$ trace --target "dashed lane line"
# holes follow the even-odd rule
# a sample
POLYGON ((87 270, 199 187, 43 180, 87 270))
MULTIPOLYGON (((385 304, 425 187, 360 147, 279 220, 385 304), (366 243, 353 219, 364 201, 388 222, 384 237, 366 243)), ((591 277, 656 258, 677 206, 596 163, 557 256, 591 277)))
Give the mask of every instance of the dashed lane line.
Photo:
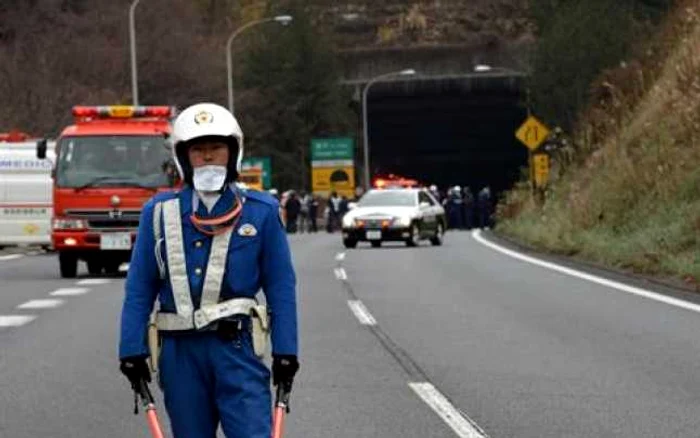
POLYGON ((353 313, 362 325, 366 325, 373 326, 377 324, 376 320, 362 302, 358 300, 349 300, 348 304, 353 313))
POLYGON ((430 383, 426 382, 411 382, 408 385, 422 400, 432 408, 455 433, 459 438, 483 438, 487 436, 471 419, 461 412, 441 393, 430 383))
POLYGON ((22 254, 8 254, 10 255, 6 255, 0 256, 0 261, 6 261, 18 259, 24 257, 24 255, 22 254))
POLYGON ((81 280, 76 283, 76 284, 80 286, 95 285, 102 285, 110 283, 112 281, 109 279, 94 278, 90 278, 88 279, 81 280))
POLYGON ((584 272, 522 254, 513 250, 503 247, 484 238, 481 234, 480 230, 475 230, 472 235, 476 241, 496 251, 516 259, 554 271, 598 284, 621 291, 667 304, 695 312, 700 313, 700 305, 647 290, 584 272))
POLYGON ((339 262, 343 261, 345 259, 346 253, 344 252, 339 252, 341 253, 337 253, 335 257, 335 260, 339 262))
POLYGON ((347 274, 344 268, 335 268, 334 270, 336 278, 339 280, 344 281, 348 279, 347 274))
POLYGON ((355 293, 350 283, 347 279, 347 275, 341 265, 344 258, 344 253, 340 253, 336 257, 338 264, 334 271, 338 279, 342 279, 343 288, 352 299, 347 301, 352 312, 362 325, 367 326, 386 350, 404 370, 409 378, 408 386, 434 411, 459 438, 488 438, 487 434, 465 413, 454 406, 429 380, 427 376, 417 363, 386 334, 378 324, 376 320, 355 293))
POLYGON ((33 315, 0 315, 0 327, 18 327, 26 324, 34 320, 37 317, 33 315))
POLYGON ((41 309, 54 308, 59 306, 63 304, 63 300, 59 299, 38 299, 36 300, 31 300, 22 304, 17 307, 17 309, 41 309))
POLYGON ((91 290, 87 288, 60 288, 50 293, 49 295, 54 296, 73 296, 82 295, 87 293, 91 290))

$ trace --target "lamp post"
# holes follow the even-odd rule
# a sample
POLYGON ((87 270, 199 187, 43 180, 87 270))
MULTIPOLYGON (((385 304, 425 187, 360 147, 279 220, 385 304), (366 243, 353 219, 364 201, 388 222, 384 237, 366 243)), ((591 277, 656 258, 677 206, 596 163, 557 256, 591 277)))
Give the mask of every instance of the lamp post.
POLYGON ((232 59, 231 48, 233 40, 244 31, 254 26, 269 22, 277 22, 283 25, 289 24, 293 19, 293 17, 288 15, 278 15, 280 16, 271 17, 249 22, 232 32, 227 41, 226 48, 227 71, 228 85, 228 106, 231 113, 234 113, 233 83, 232 70, 232 59))
POLYGON ((138 106, 138 90, 136 57, 136 46, 135 23, 135 10, 141 0, 134 0, 130 6, 129 13, 130 48, 131 60, 132 101, 134 106, 138 106))
POLYGON ((367 97, 370 87, 375 83, 387 78, 394 76, 408 76, 415 75, 416 71, 413 69, 407 69, 399 71, 393 72, 377 76, 371 79, 365 86, 363 90, 362 101, 364 145, 363 153, 364 157, 364 180, 365 190, 369 190, 370 184, 369 153, 368 126, 367 107, 367 97))

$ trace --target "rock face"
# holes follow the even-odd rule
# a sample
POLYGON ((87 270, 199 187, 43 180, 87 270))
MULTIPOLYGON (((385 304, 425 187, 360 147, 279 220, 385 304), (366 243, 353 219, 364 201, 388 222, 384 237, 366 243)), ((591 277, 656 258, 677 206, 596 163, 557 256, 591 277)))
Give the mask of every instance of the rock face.
POLYGON ((528 0, 440 0, 428 1, 384 0, 341 2, 333 0, 315 0, 308 3, 319 23, 330 23, 338 45, 342 49, 351 49, 381 47, 401 47, 420 46, 492 44, 519 42, 532 39, 534 28, 528 17, 528 0))
POLYGON ((534 27, 529 17, 528 0, 441 0, 425 1, 397 0, 360 0, 345 2, 334 0, 310 0, 306 3, 317 25, 329 29, 335 45, 340 52, 344 67, 344 78, 351 81, 359 80, 389 71, 408 67, 420 69, 422 73, 431 75, 464 73, 481 63, 520 70, 526 69, 528 51, 534 39, 534 27))

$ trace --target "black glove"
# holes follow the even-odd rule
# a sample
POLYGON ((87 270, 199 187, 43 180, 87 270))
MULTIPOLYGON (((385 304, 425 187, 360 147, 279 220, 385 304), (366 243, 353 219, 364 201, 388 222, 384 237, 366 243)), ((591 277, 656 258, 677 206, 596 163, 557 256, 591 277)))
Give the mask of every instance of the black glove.
POLYGON ((291 389, 294 377, 299 368, 299 363, 296 355, 273 355, 272 369, 273 381, 273 385, 277 386, 281 384, 286 391, 291 391, 291 389))
POLYGON ((151 375, 146 356, 138 356, 136 357, 128 357, 121 360, 120 370, 127 378, 130 382, 134 390, 138 391, 140 383, 143 380, 150 384, 151 380, 151 375))

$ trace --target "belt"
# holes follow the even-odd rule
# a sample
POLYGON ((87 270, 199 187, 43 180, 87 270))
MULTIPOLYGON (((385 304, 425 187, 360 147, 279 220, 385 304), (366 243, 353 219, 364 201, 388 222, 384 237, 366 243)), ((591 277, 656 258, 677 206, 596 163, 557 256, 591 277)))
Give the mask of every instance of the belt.
POLYGON ((236 315, 250 315, 253 308, 257 305, 257 301, 252 298, 234 298, 214 305, 205 306, 195 311, 190 315, 182 315, 175 313, 158 312, 156 316, 156 324, 159 332, 203 330, 213 322, 236 315))

